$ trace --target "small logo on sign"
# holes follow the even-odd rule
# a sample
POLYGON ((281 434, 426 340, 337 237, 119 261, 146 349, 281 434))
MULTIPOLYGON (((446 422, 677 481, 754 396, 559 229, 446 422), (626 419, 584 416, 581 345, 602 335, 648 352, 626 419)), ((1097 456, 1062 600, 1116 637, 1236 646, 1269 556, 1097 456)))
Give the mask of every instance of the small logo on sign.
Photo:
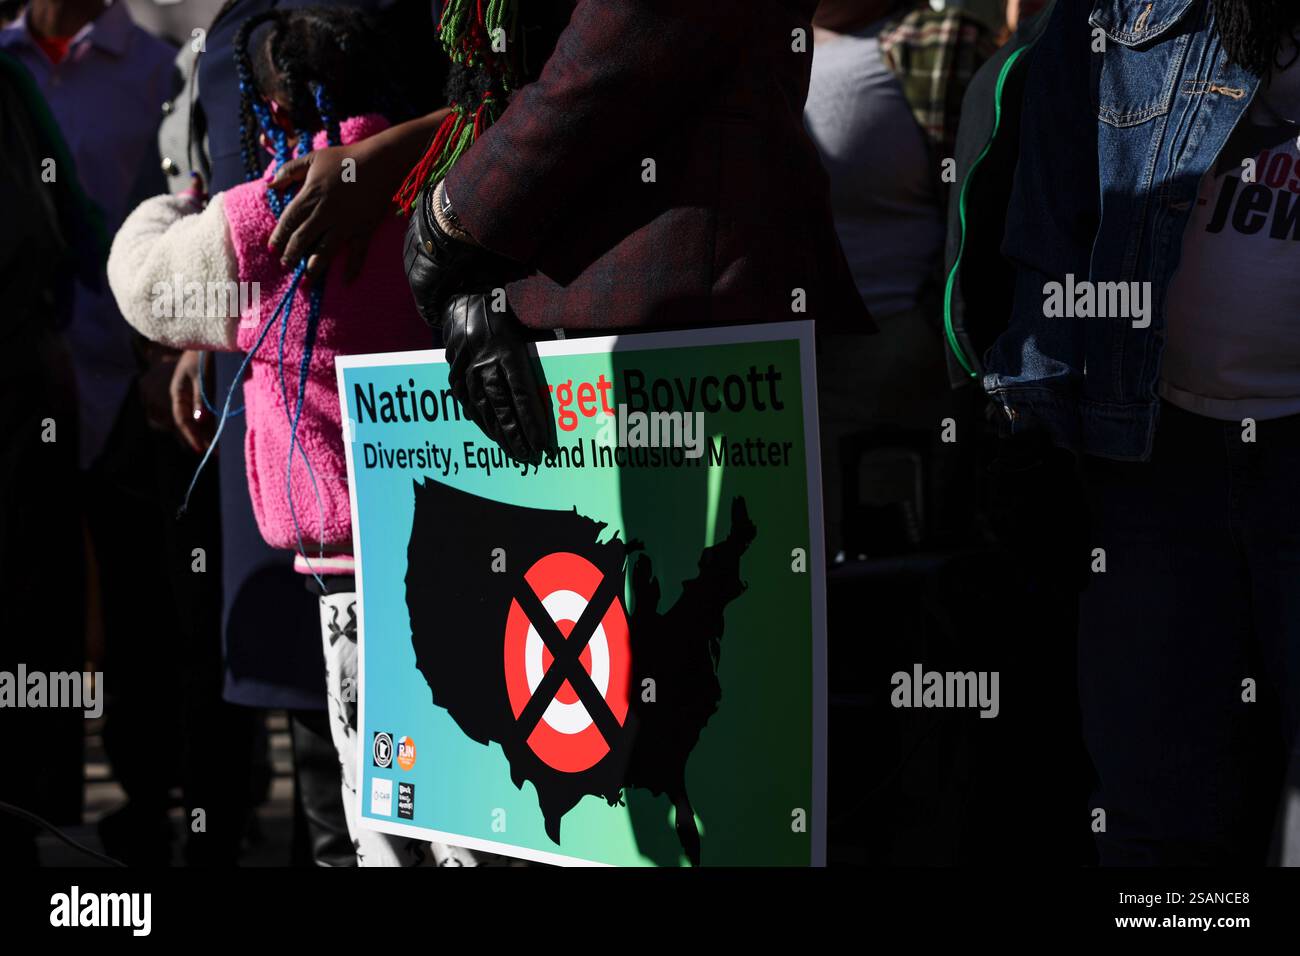
POLYGON ((399 739, 397 746, 397 762, 400 768, 405 771, 411 770, 416 761, 416 747, 413 739, 408 736, 404 736, 399 739))
POLYGON ((372 779, 372 786, 370 811, 372 815, 390 817, 392 813, 392 781, 384 779, 372 779))
POLYGON ((392 735, 388 733, 376 732, 373 738, 372 752, 374 766, 385 769, 391 767, 393 752, 393 742, 392 735))
POLYGON ((415 787, 413 783, 398 782, 398 799, 397 814, 400 819, 414 820, 414 795, 415 787))

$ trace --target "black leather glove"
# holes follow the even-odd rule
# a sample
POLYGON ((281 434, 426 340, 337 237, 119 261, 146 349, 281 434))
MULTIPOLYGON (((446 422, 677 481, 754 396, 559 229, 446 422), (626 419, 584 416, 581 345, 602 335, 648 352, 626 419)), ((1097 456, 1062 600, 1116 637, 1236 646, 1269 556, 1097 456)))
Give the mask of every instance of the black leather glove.
POLYGON ((544 452, 554 448, 553 414, 521 324, 508 306, 501 312, 492 310, 488 293, 455 293, 444 303, 440 322, 449 366, 449 386, 465 412, 487 435, 516 460, 535 464, 541 462, 544 452))
POLYGON ((420 315, 429 326, 438 328, 442 317, 441 307, 451 294, 466 290, 470 284, 476 287, 469 291, 484 291, 492 286, 488 272, 500 262, 499 258, 472 244, 454 239, 438 225, 432 209, 436 189, 430 186, 421 193, 410 216, 403 247, 404 267, 420 315))

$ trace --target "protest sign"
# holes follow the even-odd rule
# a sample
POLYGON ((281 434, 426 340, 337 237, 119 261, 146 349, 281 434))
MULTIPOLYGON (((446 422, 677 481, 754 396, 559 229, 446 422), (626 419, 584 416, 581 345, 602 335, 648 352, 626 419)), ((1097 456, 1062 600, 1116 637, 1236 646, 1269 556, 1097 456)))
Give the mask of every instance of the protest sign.
POLYGON ((536 346, 555 420, 556 451, 537 467, 509 460, 462 412, 447 387, 447 366, 440 351, 339 358, 358 573, 361 765, 360 814, 365 826, 544 862, 624 865, 741 864, 809 865, 823 862, 825 833, 825 594, 811 324, 785 324, 555 341, 536 346))

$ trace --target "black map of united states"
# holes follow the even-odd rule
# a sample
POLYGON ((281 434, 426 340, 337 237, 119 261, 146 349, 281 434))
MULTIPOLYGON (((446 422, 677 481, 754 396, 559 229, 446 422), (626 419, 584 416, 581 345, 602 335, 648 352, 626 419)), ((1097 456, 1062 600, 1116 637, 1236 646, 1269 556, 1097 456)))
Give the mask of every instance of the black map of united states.
POLYGON ((588 794, 618 805, 626 788, 637 787, 669 797, 676 809, 677 833, 688 859, 699 865, 700 841, 686 785, 686 763, 703 729, 720 704, 723 692, 717 675, 726 606, 745 591, 739 563, 757 533, 742 498, 733 499, 728 537, 700 553, 698 576, 683 583, 680 597, 667 611, 660 608, 660 586, 639 544, 599 538, 606 525, 577 512, 528 508, 495 502, 431 480, 414 484, 414 518, 409 546, 406 590, 416 664, 429 685, 434 705, 445 709, 468 737, 485 745, 494 742, 502 746, 516 788, 532 780, 549 837, 560 846, 562 817, 588 794), (531 599, 524 573, 543 557, 559 552, 581 555, 599 569, 604 580, 592 604, 623 598, 625 577, 631 565, 633 612, 628 618, 631 665, 628 714, 621 727, 606 713, 593 715, 610 752, 583 773, 561 773, 540 760, 527 743, 529 721, 517 719, 510 705, 503 662, 503 638, 511 602, 531 599), (642 699, 646 678, 653 680, 654 701, 642 699), (503 553, 506 571, 493 570, 493 555, 503 553))

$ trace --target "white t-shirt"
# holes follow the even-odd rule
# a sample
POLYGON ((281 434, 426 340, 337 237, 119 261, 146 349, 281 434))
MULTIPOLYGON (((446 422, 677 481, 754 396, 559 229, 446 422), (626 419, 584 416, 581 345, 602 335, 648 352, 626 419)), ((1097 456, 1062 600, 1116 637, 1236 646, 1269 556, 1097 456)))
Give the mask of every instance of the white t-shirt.
POLYGON ((804 122, 828 173, 835 226, 860 294, 874 316, 880 318, 914 308, 924 283, 934 274, 942 252, 945 225, 925 139, 897 79, 882 59, 878 39, 883 19, 850 34, 815 44, 804 122))
POLYGON ((1201 183, 1197 203, 1185 233, 1182 260, 1169 291, 1166 343, 1162 362, 1160 394, 1174 405, 1209 418, 1238 421, 1248 417, 1261 420, 1300 413, 1300 88, 1299 61, 1262 84, 1217 161, 1201 183), (1254 183, 1245 180, 1245 159, 1255 159, 1254 183))

